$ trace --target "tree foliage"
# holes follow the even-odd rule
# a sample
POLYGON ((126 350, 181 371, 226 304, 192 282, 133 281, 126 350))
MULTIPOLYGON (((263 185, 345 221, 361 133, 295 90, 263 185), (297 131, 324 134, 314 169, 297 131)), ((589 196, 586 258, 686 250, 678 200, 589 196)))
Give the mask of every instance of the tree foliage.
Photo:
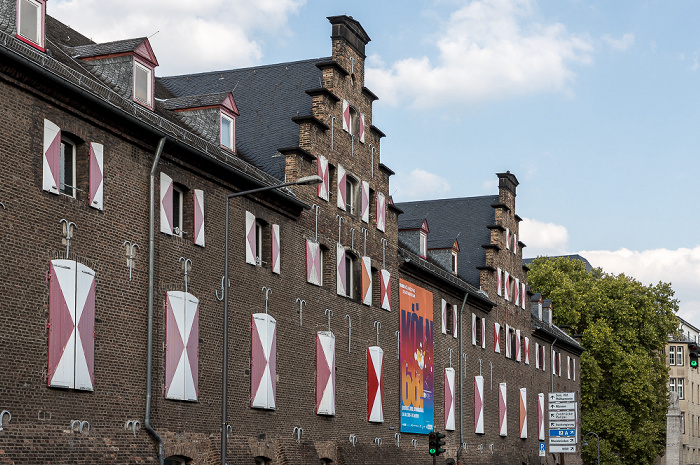
MULTIPOLYGON (((570 326, 571 332, 582 336, 582 345, 586 349, 581 358, 581 391, 582 435, 592 430, 600 436, 601 463, 610 464, 632 463, 639 464, 651 464, 664 451, 668 402, 668 370, 665 363, 664 350, 669 335, 677 331, 678 323, 675 314, 678 309, 678 302, 669 283, 660 282, 656 285, 645 285, 628 276, 607 274, 599 268, 586 272, 583 262, 562 257, 553 258, 539 257, 531 264, 527 282, 533 291, 542 293, 544 299, 552 299, 556 324, 570 326)), ((597 448, 594 437, 589 436, 589 446, 581 449, 586 463, 595 463, 597 448)))

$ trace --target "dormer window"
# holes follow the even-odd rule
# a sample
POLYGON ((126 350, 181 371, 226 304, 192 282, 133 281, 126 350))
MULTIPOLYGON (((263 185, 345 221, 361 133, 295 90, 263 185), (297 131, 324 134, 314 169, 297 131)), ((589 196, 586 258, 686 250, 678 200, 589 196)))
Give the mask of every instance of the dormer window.
POLYGON ((150 108, 153 108, 153 97, 152 93, 153 83, 153 72, 152 68, 146 66, 134 59, 134 81, 133 90, 134 100, 150 108))
POLYGON ((421 258, 426 258, 427 256, 427 235, 424 231, 420 231, 420 254, 421 258))
POLYGON ((230 150, 234 152, 235 140, 235 118, 226 114, 222 112, 220 115, 220 142, 221 146, 230 150))
POLYGON ((44 29, 45 7, 45 0, 18 0, 17 9, 17 37, 21 40, 44 51, 44 29))
POLYGON ((456 252, 452 251, 454 252, 451 252, 451 269, 454 274, 457 274, 458 270, 457 265, 457 261, 458 257, 456 252))

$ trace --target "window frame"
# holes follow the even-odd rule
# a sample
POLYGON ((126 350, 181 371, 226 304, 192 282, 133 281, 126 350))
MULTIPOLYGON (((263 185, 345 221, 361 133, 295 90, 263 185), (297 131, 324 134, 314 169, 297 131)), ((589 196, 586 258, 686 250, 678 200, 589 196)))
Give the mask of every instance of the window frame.
POLYGON ((219 123, 220 125, 220 146, 232 152, 235 152, 235 116, 221 110, 220 113, 219 123), (230 146, 224 143, 224 121, 228 122, 230 126, 229 130, 226 135, 230 138, 230 146))
POLYGON ((76 185, 77 183, 77 149, 78 145, 75 140, 67 136, 62 130, 60 144, 60 161, 59 188, 59 193, 66 196, 74 198, 77 196, 76 191, 79 190, 76 185), (66 158, 66 146, 70 146, 72 150, 70 165, 71 184, 65 182, 68 165, 66 158), (72 189, 72 194, 67 191, 72 189))
POLYGON ((359 124, 360 112, 351 105, 348 105, 349 111, 349 132, 353 137, 359 138, 359 124))
POLYGON ((684 399, 684 378, 677 378, 676 381, 676 391, 678 394, 679 401, 684 399))
POLYGON ((427 234, 425 231, 421 230, 420 232, 419 230, 419 254, 421 258, 426 259, 427 257, 427 234))
POLYGON ((183 237, 183 217, 184 202, 185 190, 173 182, 173 223, 172 228, 174 236, 183 237))
POLYGON ((675 361, 675 346, 670 346, 669 349, 669 365, 671 366, 675 366, 676 362, 675 361))
POLYGON ((132 90, 133 100, 138 103, 151 109, 153 109, 153 103, 154 71, 153 67, 148 65, 140 60, 138 60, 136 56, 134 56, 133 63, 133 86, 132 90), (147 102, 137 96, 137 69, 139 69, 146 72, 147 86, 146 90, 147 94, 147 102))
POLYGON ((452 251, 451 254, 452 273, 457 274, 458 272, 458 256, 456 252, 452 251))
POLYGON ((360 183, 356 178, 346 171, 346 210, 349 214, 356 217, 359 213, 360 208, 357 204, 359 198, 358 191, 360 183))
POLYGON ((44 52, 45 52, 45 22, 46 0, 18 0, 16 4, 16 37, 20 40, 44 52), (35 41, 21 33, 22 16, 21 15, 21 7, 22 3, 27 3, 38 7, 37 22, 37 41, 35 41))
POLYGON ((355 299, 355 268, 357 259, 353 254, 346 250, 345 255, 345 263, 346 279, 345 296, 351 299, 355 299))
POLYGON ((683 366, 684 364, 683 351, 683 346, 676 346, 676 366, 683 366))

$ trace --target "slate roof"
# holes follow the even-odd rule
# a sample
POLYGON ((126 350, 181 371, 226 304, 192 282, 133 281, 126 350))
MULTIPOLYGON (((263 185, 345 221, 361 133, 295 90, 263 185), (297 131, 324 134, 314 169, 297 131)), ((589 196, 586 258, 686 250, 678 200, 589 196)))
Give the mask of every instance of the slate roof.
POLYGON ((173 110, 195 108, 221 105, 229 94, 229 92, 222 92, 213 94, 199 95, 182 97, 167 99, 162 102, 163 108, 169 110, 173 110))
POLYGON ((114 54, 131 52, 135 51, 138 46, 147 39, 143 37, 141 38, 129 39, 97 44, 96 43, 71 47, 70 49, 74 58, 79 58, 94 57, 114 54))
POLYGON ((431 236, 429 233, 427 244, 429 250, 434 249, 452 249, 454 244, 455 240, 454 238, 450 239, 449 237, 431 238, 431 236))
POLYGON ((563 344, 566 345, 576 353, 580 354, 585 350, 577 341, 555 325, 550 326, 546 323, 532 316, 531 321, 531 326, 534 330, 538 330, 544 332, 557 339, 555 346, 563 344))
POLYGON ((399 222, 400 228, 405 214, 407 218, 426 218, 430 230, 427 240, 453 242, 456 238, 461 246, 458 255, 458 276, 478 288, 480 284, 480 272, 476 267, 485 265, 485 251, 481 246, 490 243, 490 230, 486 227, 495 223, 495 213, 492 204, 498 203, 498 195, 457 198, 397 203, 396 205, 405 212, 399 216, 399 222))
POLYGON ((285 168, 285 157, 278 153, 278 149, 299 146, 299 126, 291 118, 299 116, 308 116, 312 114, 312 98, 304 91, 321 87, 322 70, 317 67, 316 63, 329 62, 329 57, 247 68, 168 77, 160 77, 155 79, 175 97, 181 97, 226 92, 232 92, 240 115, 236 120, 236 151, 238 155, 280 180, 284 180, 285 168))

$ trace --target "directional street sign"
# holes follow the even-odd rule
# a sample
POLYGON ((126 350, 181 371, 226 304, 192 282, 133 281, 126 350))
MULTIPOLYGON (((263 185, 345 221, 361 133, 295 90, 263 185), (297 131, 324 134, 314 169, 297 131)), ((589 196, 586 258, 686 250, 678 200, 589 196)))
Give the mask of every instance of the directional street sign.
POLYGON ((549 429, 571 429, 576 428, 576 422, 574 421, 550 421, 548 422, 549 426, 549 429))
POLYGON ((550 445, 549 447, 550 453, 575 453, 576 451, 576 445, 550 445))
POLYGON ((575 403, 573 402, 556 402, 554 403, 549 403, 549 410, 574 410, 575 408, 575 403))
POLYGON ((552 411, 550 409, 549 414, 549 420, 575 420, 575 410, 568 410, 560 411, 556 410, 552 411))
POLYGON ((575 402, 575 393, 571 392, 556 392, 554 393, 549 393, 548 398, 549 402, 575 402))
POLYGON ((574 429, 560 429, 556 430, 554 429, 550 429, 549 432, 550 437, 554 436, 565 437, 572 437, 576 435, 576 430, 574 429))
POLYGON ((576 421, 578 408, 575 399, 575 393, 571 392, 557 392, 548 394, 548 399, 549 449, 550 453, 576 453, 578 438, 577 423, 576 421))
MULTIPOLYGON (((549 440, 550 445, 575 444, 576 444, 576 438, 574 437, 550 437, 549 440)), ((550 448, 551 450, 551 445, 550 448)))

